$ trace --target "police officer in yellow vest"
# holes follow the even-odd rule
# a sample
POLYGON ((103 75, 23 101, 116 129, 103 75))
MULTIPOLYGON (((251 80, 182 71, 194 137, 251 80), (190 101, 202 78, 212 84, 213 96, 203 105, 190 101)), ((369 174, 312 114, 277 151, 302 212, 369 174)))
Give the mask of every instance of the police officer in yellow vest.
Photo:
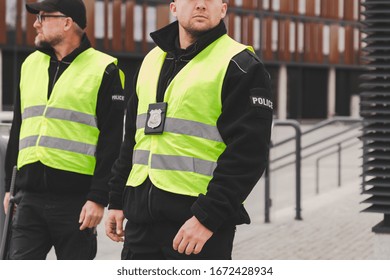
POLYGON ((236 225, 251 222, 243 206, 244 201, 263 173, 268 155, 272 117, 272 105, 269 75, 251 47, 240 44, 227 35, 223 20, 227 10, 227 2, 220 0, 176 0, 170 3, 170 10, 178 21, 150 34, 157 46, 145 58, 135 79, 135 88, 128 105, 124 142, 118 159, 114 165, 110 196, 109 213, 106 223, 106 234, 114 241, 125 241, 121 259, 231 259, 233 239, 236 225), (124 232, 122 226, 124 216, 128 220, 124 232))
MULTIPOLYGON (((37 16, 33 26, 37 32, 35 43, 37 50, 27 57, 22 66, 20 84, 20 94, 16 98, 13 121, 6 158, 6 178, 8 189, 11 176, 12 166, 17 165, 16 185, 19 191, 16 197, 17 206, 12 228, 9 259, 44 259, 53 245, 58 259, 93 259, 96 254, 96 227, 102 219, 105 207, 108 203, 108 191, 107 184, 112 164, 118 156, 123 130, 124 97, 123 92, 124 76, 117 66, 117 59, 92 48, 84 30, 86 26, 86 9, 82 0, 46 0, 41 2, 26 4, 27 11, 37 16)), ((9 191, 4 200, 5 210, 9 200, 9 191)))

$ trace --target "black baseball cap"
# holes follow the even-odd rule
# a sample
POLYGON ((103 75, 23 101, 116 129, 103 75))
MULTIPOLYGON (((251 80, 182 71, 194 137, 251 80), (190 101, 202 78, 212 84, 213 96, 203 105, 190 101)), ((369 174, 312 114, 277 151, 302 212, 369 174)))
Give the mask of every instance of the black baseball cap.
POLYGON ((84 4, 82 0, 44 0, 44 1, 33 3, 27 3, 26 8, 28 12, 33 14, 37 14, 41 11, 48 12, 60 12, 67 16, 72 18, 74 22, 75 22, 81 27, 79 28, 85 29, 86 25, 86 9, 84 4))

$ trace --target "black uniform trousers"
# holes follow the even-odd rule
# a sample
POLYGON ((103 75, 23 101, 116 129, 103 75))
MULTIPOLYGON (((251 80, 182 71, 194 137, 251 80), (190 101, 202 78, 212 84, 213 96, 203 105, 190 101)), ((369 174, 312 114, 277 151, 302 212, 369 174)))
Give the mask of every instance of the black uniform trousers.
POLYGON ((231 259, 233 243, 236 227, 234 224, 225 224, 219 228, 205 244, 202 250, 199 254, 194 254, 188 255, 179 253, 173 249, 173 240, 180 229, 187 220, 192 217, 191 206, 197 198, 188 196, 171 193, 157 188, 147 179, 140 187, 126 187, 123 196, 123 206, 124 214, 128 221, 125 228, 125 239, 121 257, 124 260, 174 260, 211 259, 220 260, 231 259))
POLYGON ((54 245, 54 248, 57 259, 79 260, 86 259, 92 259, 96 256, 97 242, 95 230, 89 229, 80 231, 79 217, 82 208, 86 201, 85 194, 72 194, 38 193, 22 191, 16 195, 17 209, 12 224, 12 229, 9 256, 10 259, 19 260, 41 260, 46 259, 48 253, 54 245))
POLYGON ((206 243, 199 254, 186 255, 185 253, 181 254, 173 249, 173 240, 179 230, 183 224, 176 224, 169 221, 162 221, 154 223, 143 224, 133 223, 128 220, 125 230, 125 239, 124 246, 121 257, 122 260, 231 260, 233 243, 236 227, 231 225, 218 229, 206 243))

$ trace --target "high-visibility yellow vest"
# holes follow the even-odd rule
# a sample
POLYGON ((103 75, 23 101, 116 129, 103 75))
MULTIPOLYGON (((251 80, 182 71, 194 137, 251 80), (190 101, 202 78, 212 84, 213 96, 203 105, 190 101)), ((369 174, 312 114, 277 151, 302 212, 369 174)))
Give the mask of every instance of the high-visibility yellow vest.
MULTIPOLYGON (((98 91, 107 66, 112 63, 117 63, 117 59, 94 49, 90 48, 78 56, 68 67, 56 82, 53 88, 49 100, 47 97, 49 80, 48 71, 50 60, 50 56, 38 51, 31 54, 22 65, 20 86, 22 122, 20 133, 18 161, 17 165, 19 169, 25 165, 39 161, 52 168, 89 175, 93 175, 96 162, 95 155, 96 147, 100 131, 97 126, 96 109, 98 91)), ((124 80, 123 72, 121 73, 122 87, 124 80)))
POLYGON ((144 131, 149 103, 156 103, 157 86, 160 73, 166 54, 158 47, 153 49, 145 58, 140 69, 136 89, 139 101, 137 115, 137 127, 132 168, 126 185, 136 187, 143 183, 148 176, 156 187, 169 192, 192 196, 206 193, 208 184, 212 177, 218 158, 226 147, 216 126, 217 121, 221 113, 222 107, 221 94, 223 82, 227 69, 232 57, 247 48, 253 51, 253 49, 238 43, 225 34, 192 59, 174 78, 165 91, 164 102, 168 102, 164 132, 160 135, 145 135, 144 131))

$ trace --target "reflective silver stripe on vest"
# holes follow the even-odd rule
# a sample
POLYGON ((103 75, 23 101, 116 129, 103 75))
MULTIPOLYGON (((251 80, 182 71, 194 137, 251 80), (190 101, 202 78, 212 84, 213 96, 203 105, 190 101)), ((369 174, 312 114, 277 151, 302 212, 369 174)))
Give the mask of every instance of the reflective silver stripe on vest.
POLYGON ((39 142, 39 146, 58 149, 87 155, 91 156, 95 156, 96 146, 97 145, 93 145, 64 139, 46 136, 42 136, 39 142))
POLYGON ((95 116, 75 111, 66 109, 48 107, 45 116, 49 118, 53 118, 58 119, 71 121, 88 125, 93 127, 97 127, 97 121, 95 116))
POLYGON ((19 144, 19 150, 21 150, 25 148, 35 146, 38 139, 38 136, 36 135, 34 136, 29 136, 22 139, 20 139, 19 144))
POLYGON ((145 150, 135 150, 133 154, 133 164, 148 165, 149 155, 150 154, 149 151, 145 150))
POLYGON ((29 118, 38 116, 42 116, 44 112, 45 108, 45 106, 41 105, 37 105, 39 106, 33 106, 25 108, 23 114, 22 113, 22 118, 23 120, 29 118))
POLYGON ((136 126, 137 129, 141 129, 145 127, 147 117, 147 113, 139 115, 137 115, 136 126))
MULTIPOLYGON (((49 118, 59 119, 64 120, 71 121, 79 123, 88 125, 93 127, 97 127, 97 120, 95 116, 71 110, 59 108, 54 108, 48 107, 45 116, 49 118)), ((22 116, 22 119, 26 119, 29 118, 43 115, 46 107, 41 105, 39 106, 34 106, 26 108, 25 109, 22 116)))
MULTIPOLYGON (((175 118, 167 118, 164 127, 164 131, 174 133, 181 134, 198 137, 219 142, 223 142, 223 141, 216 127, 198 122, 188 120, 184 120, 175 118)), ((138 130, 145 127, 146 120, 147 114, 142 114, 137 116, 136 124, 138 130)))
POLYGON ((213 175, 213 172, 217 165, 216 162, 207 161, 195 158, 181 156, 159 155, 154 154, 152 157, 152 161, 151 168, 156 169, 171 170, 186 171, 193 172, 204 175, 211 176, 213 175))

